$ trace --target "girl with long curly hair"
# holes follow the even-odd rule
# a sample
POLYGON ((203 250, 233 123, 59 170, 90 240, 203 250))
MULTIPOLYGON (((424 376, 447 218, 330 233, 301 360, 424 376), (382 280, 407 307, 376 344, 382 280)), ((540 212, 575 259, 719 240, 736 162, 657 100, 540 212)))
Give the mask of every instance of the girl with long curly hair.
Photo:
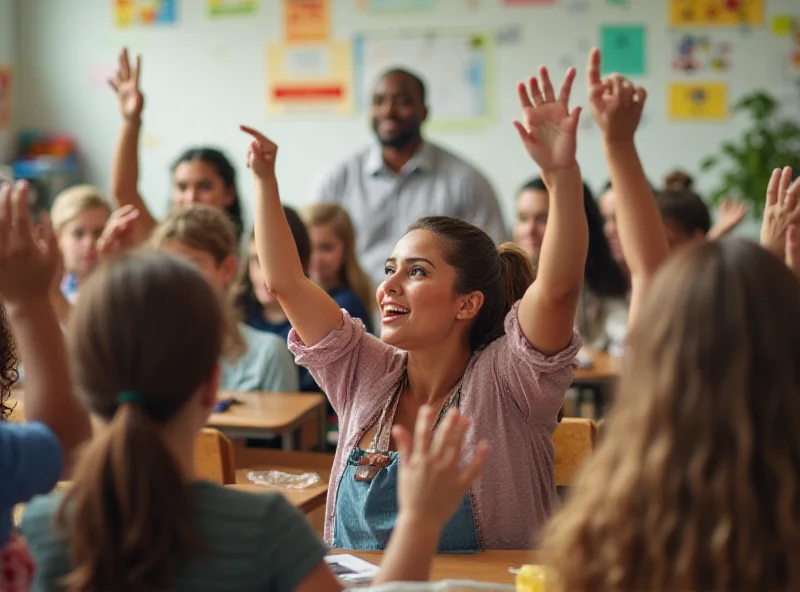
MULTIPOLYGON (((619 201, 618 215, 621 243, 632 273, 634 310, 623 372, 603 443, 576 482, 570 500, 550 524, 544 536, 542 561, 553 568, 553 591, 771 591, 800 589, 800 282, 780 259, 760 246, 733 238, 688 246, 666 261, 666 240, 652 196, 648 194, 633 139, 646 94, 621 77, 599 80, 599 55, 594 53, 589 87, 593 111, 604 137, 604 147, 619 201)), ((797 261, 796 223, 800 220, 800 183, 790 188, 790 175, 775 175, 771 184, 763 235, 765 244, 786 242, 791 266, 797 261)))

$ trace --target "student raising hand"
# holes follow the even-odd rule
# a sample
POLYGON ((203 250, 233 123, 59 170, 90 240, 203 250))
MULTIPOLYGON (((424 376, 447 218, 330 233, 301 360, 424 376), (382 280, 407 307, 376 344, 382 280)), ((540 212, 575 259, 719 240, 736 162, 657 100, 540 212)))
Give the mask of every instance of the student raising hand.
MULTIPOLYGON (((45 217, 40 233, 35 231, 29 219, 28 185, 21 181, 12 188, 9 182, 0 187, 0 300, 4 309, 0 322, 10 322, 21 359, 26 369, 24 406, 27 423, 7 423, 0 413, 0 589, 15 589, 22 584, 18 578, 11 584, 6 579, 26 576, 28 562, 21 553, 21 546, 12 533, 12 507, 37 495, 47 493, 55 486, 64 469, 64 458, 79 444, 90 436, 90 425, 87 414, 73 396, 68 370, 63 336, 50 301, 51 286, 59 266, 60 254, 53 229, 45 217)), ((0 362, 4 369, 15 368, 14 347, 6 327, 0 333, 0 338, 8 341, 0 346, 3 358, 0 362)), ((0 388, 0 411, 6 412, 5 399, 12 385, 6 369, 0 388)))
POLYGON ((580 170, 576 161, 576 135, 581 107, 569 108, 570 93, 576 72, 573 67, 567 71, 557 98, 546 67, 540 67, 538 77, 530 77, 528 89, 522 82, 518 84, 517 89, 524 120, 513 122, 528 154, 541 169, 542 177, 547 186, 550 203, 548 224, 540 254, 537 280, 526 292, 519 310, 520 323, 525 335, 534 348, 546 354, 554 354, 564 349, 572 340, 575 311, 581 287, 588 246, 588 230, 583 203, 583 188, 580 170))
POLYGON ((661 219, 652 190, 647 180, 634 143, 634 135, 638 128, 647 96, 643 88, 634 86, 630 81, 618 74, 612 74, 605 79, 601 78, 601 55, 597 48, 590 52, 588 68, 588 93, 592 114, 602 134, 602 144, 617 202, 616 218, 622 251, 631 275, 632 291, 629 324, 634 322, 642 300, 655 273, 668 255, 668 246, 661 219))
POLYGON ((780 258, 784 258, 784 251, 787 240, 787 231, 790 226, 800 224, 800 178, 792 182, 793 171, 790 166, 782 169, 775 169, 772 174, 767 188, 766 201, 762 222, 760 237, 760 244, 765 248, 780 258))

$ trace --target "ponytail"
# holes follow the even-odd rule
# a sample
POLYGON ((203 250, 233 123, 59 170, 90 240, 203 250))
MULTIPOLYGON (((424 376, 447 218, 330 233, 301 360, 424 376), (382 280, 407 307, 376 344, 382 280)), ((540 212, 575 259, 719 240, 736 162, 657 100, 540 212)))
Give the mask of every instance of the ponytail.
POLYGON ((120 406, 107 427, 86 447, 76 468, 74 482, 68 491, 56 518, 56 525, 67 532, 73 569, 60 583, 69 590, 143 592, 167 588, 190 557, 202 550, 192 522, 192 502, 187 485, 174 458, 165 445, 153 420, 147 416, 140 405, 128 403, 120 406))
POLYGON ((498 246, 498 252, 502 264, 506 301, 504 316, 509 312, 514 304, 522 298, 528 288, 536 278, 536 270, 530 256, 514 243, 507 242, 498 246))

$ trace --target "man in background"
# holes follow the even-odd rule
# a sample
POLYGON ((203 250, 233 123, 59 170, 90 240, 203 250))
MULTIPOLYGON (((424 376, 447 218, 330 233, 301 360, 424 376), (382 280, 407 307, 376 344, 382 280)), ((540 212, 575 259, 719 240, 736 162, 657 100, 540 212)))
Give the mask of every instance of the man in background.
POLYGON ((498 243, 507 240, 505 225, 497 198, 487 179, 473 166, 451 152, 423 139, 420 128, 428 115, 425 84, 420 78, 405 70, 392 68, 381 76, 374 88, 370 110, 372 125, 377 142, 356 153, 326 174, 312 196, 315 202, 336 202, 349 212, 357 231, 357 251, 361 264, 377 286, 385 277, 384 266, 396 243, 412 223, 425 216, 444 215, 462 218, 483 229, 498 243))

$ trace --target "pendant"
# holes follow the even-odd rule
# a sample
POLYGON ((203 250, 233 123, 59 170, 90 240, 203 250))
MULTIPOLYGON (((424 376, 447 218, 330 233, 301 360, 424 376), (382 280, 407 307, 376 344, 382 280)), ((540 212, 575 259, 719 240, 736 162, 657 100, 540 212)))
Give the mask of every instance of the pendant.
POLYGON ((368 452, 361 457, 354 476, 355 480, 361 482, 371 482, 380 471, 388 466, 390 462, 390 455, 378 452, 368 452))

